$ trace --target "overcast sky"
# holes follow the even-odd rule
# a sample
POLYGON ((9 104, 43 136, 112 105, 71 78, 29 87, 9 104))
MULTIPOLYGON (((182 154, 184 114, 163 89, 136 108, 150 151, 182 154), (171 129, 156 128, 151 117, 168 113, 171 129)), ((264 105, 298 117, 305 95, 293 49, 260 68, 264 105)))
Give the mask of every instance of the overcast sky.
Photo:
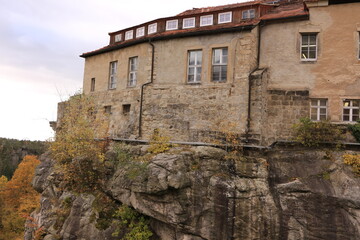
POLYGON ((107 45, 109 40, 108 33, 158 18, 172 16, 191 8, 212 6, 243 2, 243 0, 182 0, 178 1, 160 0, 131 0, 127 1, 121 0, 0 0, 0 105, 1 109, 0 120, 0 137, 34 140, 45 140, 53 136, 53 132, 47 122, 56 120, 57 102, 64 100, 77 91, 81 89, 84 65, 84 60, 78 56, 84 52, 91 51, 107 45))

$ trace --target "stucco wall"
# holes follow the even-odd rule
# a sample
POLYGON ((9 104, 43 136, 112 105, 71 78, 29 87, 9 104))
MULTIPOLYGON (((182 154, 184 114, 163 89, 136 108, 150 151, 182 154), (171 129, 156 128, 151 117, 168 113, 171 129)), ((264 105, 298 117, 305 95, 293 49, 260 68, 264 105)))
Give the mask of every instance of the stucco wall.
POLYGON ((310 19, 306 21, 291 22, 266 25, 262 28, 262 35, 260 65, 267 68, 269 73, 269 89, 290 91, 309 90, 309 98, 328 98, 328 116, 331 121, 336 122, 342 122, 342 100, 347 98, 352 99, 360 99, 360 62, 358 58, 360 19, 360 14, 354 14, 360 12, 360 3, 352 3, 350 4, 342 4, 310 8, 310 19), (300 60, 300 32, 318 32, 318 54, 317 61, 311 62, 304 62, 300 60))
MULTIPOLYGON (((231 129, 241 134, 245 133, 247 113, 248 75, 256 66, 257 44, 257 29, 250 31, 239 32, 157 41, 153 42, 155 47, 154 82, 144 88, 143 116, 142 127, 143 134, 142 138, 149 139, 154 129, 159 128, 173 140, 189 140, 193 141, 206 140, 205 132, 221 131, 219 124, 231 123, 231 129), (228 47, 227 81, 221 83, 211 81, 211 70, 212 48, 228 47), (187 74, 187 55, 189 50, 197 50, 201 49, 203 54, 201 84, 188 84, 186 80, 187 74)), ((118 137, 138 137, 140 96, 141 85, 150 81, 151 71, 151 46, 147 42, 130 47, 86 58, 84 80, 84 92, 96 96, 100 105, 111 106, 110 127, 110 135, 118 137), (138 81, 135 87, 127 88, 128 58, 138 56, 139 60, 138 81), (116 89, 108 90, 109 66, 111 61, 118 61, 118 80, 116 89), (122 114, 123 104, 131 104, 131 110, 129 114, 122 114), (96 78, 95 92, 90 93, 90 86, 91 78, 96 78)))

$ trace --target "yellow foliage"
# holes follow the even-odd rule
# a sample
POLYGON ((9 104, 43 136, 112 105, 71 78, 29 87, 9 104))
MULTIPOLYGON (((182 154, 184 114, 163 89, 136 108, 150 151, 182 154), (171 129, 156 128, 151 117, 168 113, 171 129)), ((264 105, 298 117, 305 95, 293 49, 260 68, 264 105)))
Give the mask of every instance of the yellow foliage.
POLYGON ((166 151, 170 149, 171 145, 169 142, 170 138, 161 134, 159 129, 154 129, 154 131, 150 141, 150 147, 148 148, 148 152, 156 154, 165 152, 166 151))
POLYGON ((55 141, 51 144, 50 149, 53 157, 57 163, 58 170, 63 173, 65 186, 67 188, 79 192, 93 191, 97 187, 101 177, 100 169, 105 157, 105 152, 109 142, 105 140, 108 133, 108 117, 95 103, 94 99, 90 96, 80 94, 72 97, 65 104, 63 116, 60 118, 59 125, 56 134, 55 141))
POLYGON ((21 239, 23 235, 26 218, 29 214, 39 206, 40 195, 32 188, 31 183, 36 166, 41 162, 34 156, 25 156, 23 160, 19 165, 14 174, 12 179, 9 181, 4 177, 0 178, 0 229, 0 240, 21 239))
POLYGON ((356 175, 360 176, 360 154, 344 154, 343 156, 343 160, 345 164, 352 166, 353 170, 353 171, 356 175))

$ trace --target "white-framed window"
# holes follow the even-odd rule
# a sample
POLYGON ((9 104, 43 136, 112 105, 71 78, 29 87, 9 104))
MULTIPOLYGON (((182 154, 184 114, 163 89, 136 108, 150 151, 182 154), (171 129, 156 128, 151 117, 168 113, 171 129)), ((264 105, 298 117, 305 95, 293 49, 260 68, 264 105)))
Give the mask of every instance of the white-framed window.
POLYGON ((196 83, 201 82, 202 62, 202 50, 192 50, 188 52, 188 65, 187 82, 190 83, 196 83))
POLYGON ((120 42, 122 39, 122 34, 116 34, 115 37, 115 42, 120 42))
POLYGON ((126 31, 125 34, 125 40, 128 40, 133 38, 133 30, 128 30, 130 31, 126 31))
POLYGON ((343 121, 355 121, 359 120, 359 114, 360 100, 353 100, 345 99, 343 102, 343 121))
POLYGON ((219 82, 223 82, 227 80, 227 71, 228 49, 226 48, 217 48, 212 50, 212 81, 219 82))
POLYGON ((148 34, 153 34, 157 32, 157 23, 153 23, 153 24, 148 25, 148 34))
POLYGON ((207 15, 205 16, 201 16, 200 19, 200 26, 204 26, 213 25, 213 15, 207 15))
POLYGON ((129 68, 128 83, 128 87, 132 87, 136 85, 137 79, 138 60, 138 57, 133 57, 129 58, 129 68))
POLYGON ((191 18, 187 18, 183 19, 183 27, 184 29, 188 28, 192 28, 195 27, 195 17, 191 18))
POLYGON ((110 62, 109 79, 109 89, 114 89, 116 88, 117 80, 117 66, 118 62, 116 61, 112 61, 114 62, 110 62))
POLYGON ((218 16, 218 22, 219 24, 224 23, 228 23, 232 21, 232 12, 226 12, 224 13, 219 13, 218 16))
POLYGON ((242 19, 250 19, 255 18, 255 9, 250 9, 242 11, 242 19))
POLYGON ((145 27, 139 27, 141 28, 137 28, 136 31, 136 35, 137 39, 139 37, 141 37, 145 35, 145 27))
POLYGON ((166 30, 174 30, 178 29, 178 20, 176 19, 174 20, 170 20, 166 21, 166 30))
POLYGON ((301 55, 301 60, 304 61, 316 61, 317 59, 317 33, 301 33, 301 51, 300 49, 301 55))
POLYGON ((310 116, 311 120, 315 121, 319 121, 326 120, 327 118, 327 99, 311 99, 310 102, 310 116))

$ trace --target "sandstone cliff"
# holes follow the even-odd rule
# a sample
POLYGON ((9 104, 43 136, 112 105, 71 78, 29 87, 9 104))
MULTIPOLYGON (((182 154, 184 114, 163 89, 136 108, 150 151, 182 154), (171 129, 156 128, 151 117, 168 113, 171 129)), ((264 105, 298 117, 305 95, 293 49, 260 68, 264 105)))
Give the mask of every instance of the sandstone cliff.
MULTIPOLYGON (((342 156, 345 151, 328 151, 316 149, 303 149, 283 146, 271 149, 246 149, 241 157, 229 157, 224 150, 207 147, 198 147, 174 148, 165 153, 149 156, 146 165, 132 165, 118 160, 115 152, 108 152, 106 161, 107 171, 103 186, 107 196, 119 205, 123 204, 131 206, 141 213, 149 217, 154 239, 171 240, 295 240, 360 240, 360 180, 352 171, 351 167, 343 164, 342 156)), ((42 193, 41 209, 33 215, 37 222, 37 226, 45 229, 43 236, 45 240, 58 239, 70 240, 81 239, 88 240, 121 239, 112 235, 116 228, 114 221, 99 230, 97 222, 100 215, 94 206, 95 196, 91 194, 74 194, 61 189, 61 179, 54 170, 53 162, 48 156, 43 155, 41 164, 37 169, 33 184, 36 189, 42 193)), ((146 154, 146 146, 134 146, 129 148, 130 155, 138 156, 146 154)), ((28 228, 25 239, 31 239, 32 229, 28 228)))

